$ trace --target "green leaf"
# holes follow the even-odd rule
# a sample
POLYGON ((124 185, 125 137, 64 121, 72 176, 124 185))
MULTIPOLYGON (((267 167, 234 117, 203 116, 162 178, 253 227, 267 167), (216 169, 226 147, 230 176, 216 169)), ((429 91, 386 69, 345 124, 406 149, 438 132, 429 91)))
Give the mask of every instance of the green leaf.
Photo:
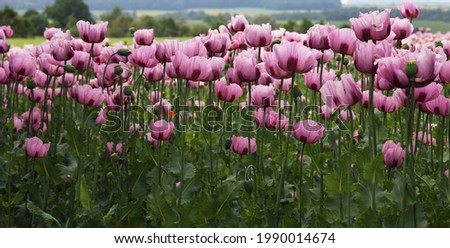
POLYGON ((80 201, 82 206, 86 209, 90 211, 91 210, 90 201, 90 193, 84 175, 81 176, 80 186, 79 191, 80 189, 80 201))
MULTIPOLYGON (((363 178, 365 179, 372 184, 376 184, 383 180, 384 176, 384 169, 385 167, 383 163, 383 157, 381 153, 379 153, 377 157, 374 159, 372 163, 369 163, 363 167, 363 178)), ((360 161, 365 161, 361 159, 360 159, 360 161)))
POLYGON ((184 168, 184 179, 187 180, 185 179, 190 179, 194 178, 196 171, 194 165, 191 163, 187 163, 184 168))
POLYGON ((59 221, 54 217, 50 214, 45 212, 37 206, 31 201, 28 201, 27 207, 30 212, 34 215, 36 215, 40 217, 49 222, 53 222, 57 224, 59 228, 61 225, 59 221))
POLYGON ((181 203, 183 205, 195 199, 195 196, 202 187, 203 183, 202 185, 201 181, 196 180, 192 180, 187 182, 183 189, 181 203))
POLYGON ((235 182, 228 181, 228 182, 223 184, 218 190, 217 194, 218 198, 217 201, 217 207, 218 207, 215 214, 216 216, 219 215, 225 206, 227 204, 231 201, 240 197, 240 191, 243 186, 244 182, 243 181, 235 182))
POLYGON ((109 210, 107 214, 103 217, 103 221, 106 225, 107 224, 115 213, 115 212, 117 208, 118 204, 114 204, 109 210))

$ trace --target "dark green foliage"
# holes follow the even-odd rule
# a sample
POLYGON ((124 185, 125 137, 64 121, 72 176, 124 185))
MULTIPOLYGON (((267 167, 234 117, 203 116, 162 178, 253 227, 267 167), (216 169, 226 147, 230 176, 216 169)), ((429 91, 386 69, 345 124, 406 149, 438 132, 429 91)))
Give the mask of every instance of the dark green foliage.
POLYGON ((51 25, 64 28, 69 28, 70 21, 69 21, 71 17, 77 19, 75 20, 79 20, 94 21, 91 15, 88 7, 83 0, 55 0, 54 4, 45 8, 45 12, 52 21, 51 25))

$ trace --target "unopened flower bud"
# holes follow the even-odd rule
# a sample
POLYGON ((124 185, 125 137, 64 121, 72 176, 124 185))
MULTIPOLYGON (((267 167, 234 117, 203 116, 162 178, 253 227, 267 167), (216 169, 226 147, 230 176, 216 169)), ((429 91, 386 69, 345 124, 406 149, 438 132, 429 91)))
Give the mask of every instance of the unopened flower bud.
POLYGON ((123 48, 121 50, 120 48, 117 52, 118 55, 123 56, 129 56, 131 53, 131 51, 127 49, 123 48))
POLYGON ((418 67, 416 63, 416 61, 408 61, 407 63, 406 61, 405 73, 406 75, 410 77, 410 78, 415 76, 418 72, 418 67))
POLYGON ((114 73, 117 75, 121 75, 123 73, 123 69, 120 65, 116 65, 114 68, 114 73))
POLYGON ((126 96, 130 96, 133 92, 134 91, 130 88, 132 87, 125 87, 124 89, 124 93, 126 96))
POLYGON ((31 81, 27 82, 27 88, 31 90, 32 90, 36 87, 36 83, 34 81, 31 81))
POLYGON ((67 64, 65 66, 64 64, 64 68, 63 66, 65 72, 71 73, 75 73, 76 72, 76 68, 74 66, 67 64))
POLYGON ((292 93, 294 98, 297 98, 302 96, 302 93, 299 87, 295 86, 292 88, 293 92, 292 93))

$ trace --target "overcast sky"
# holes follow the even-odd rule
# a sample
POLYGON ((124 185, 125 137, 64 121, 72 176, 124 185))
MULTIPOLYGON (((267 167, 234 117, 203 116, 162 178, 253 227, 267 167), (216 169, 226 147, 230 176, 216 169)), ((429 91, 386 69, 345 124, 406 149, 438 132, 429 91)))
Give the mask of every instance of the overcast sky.
MULTIPOLYGON (((371 0, 341 0, 342 3, 359 4, 365 3, 378 4, 393 4, 400 5, 402 2, 402 0, 375 0, 377 1, 371 0)), ((441 3, 450 4, 450 0, 413 0, 414 3, 422 5, 424 4, 441 3)))

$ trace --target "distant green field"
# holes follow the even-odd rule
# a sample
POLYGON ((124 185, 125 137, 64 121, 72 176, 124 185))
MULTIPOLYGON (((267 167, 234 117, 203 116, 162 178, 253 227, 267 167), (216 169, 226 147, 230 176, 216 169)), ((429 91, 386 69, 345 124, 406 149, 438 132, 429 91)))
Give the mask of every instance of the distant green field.
MULTIPOLYGON (((45 41, 44 37, 36 37, 32 38, 9 38, 8 41, 9 44, 16 47, 23 47, 26 45, 38 45, 45 41)), ((132 37, 120 37, 118 38, 109 38, 109 43, 112 44, 119 42, 123 42, 128 45, 132 44, 132 37)), ((175 39, 181 40, 185 40, 189 38, 187 37, 157 37, 156 40, 175 39)))
MULTIPOLYGON (((414 20, 414 25, 416 28, 421 27, 427 28, 427 27, 431 28, 432 32, 450 32, 450 23, 439 21, 432 21, 414 20)), ((22 47, 29 44, 34 45, 38 45, 44 41, 44 37, 36 37, 32 38, 11 38, 7 40, 12 46, 22 47)), ((109 43, 113 44, 117 42, 123 42, 126 44, 132 44, 132 37, 122 37, 120 38, 109 38, 109 43)), ((186 40, 189 37, 156 37, 157 40, 172 39, 186 40)), ((335 24, 333 25, 339 26, 343 24, 348 22, 344 21, 332 20, 330 21, 326 21, 326 23, 335 24)), ((199 24, 205 22, 198 20, 188 20, 187 23, 190 24, 199 24)), ((319 20, 315 20, 312 22, 319 22, 319 20)), ((284 21, 279 21, 280 25, 284 21)))

